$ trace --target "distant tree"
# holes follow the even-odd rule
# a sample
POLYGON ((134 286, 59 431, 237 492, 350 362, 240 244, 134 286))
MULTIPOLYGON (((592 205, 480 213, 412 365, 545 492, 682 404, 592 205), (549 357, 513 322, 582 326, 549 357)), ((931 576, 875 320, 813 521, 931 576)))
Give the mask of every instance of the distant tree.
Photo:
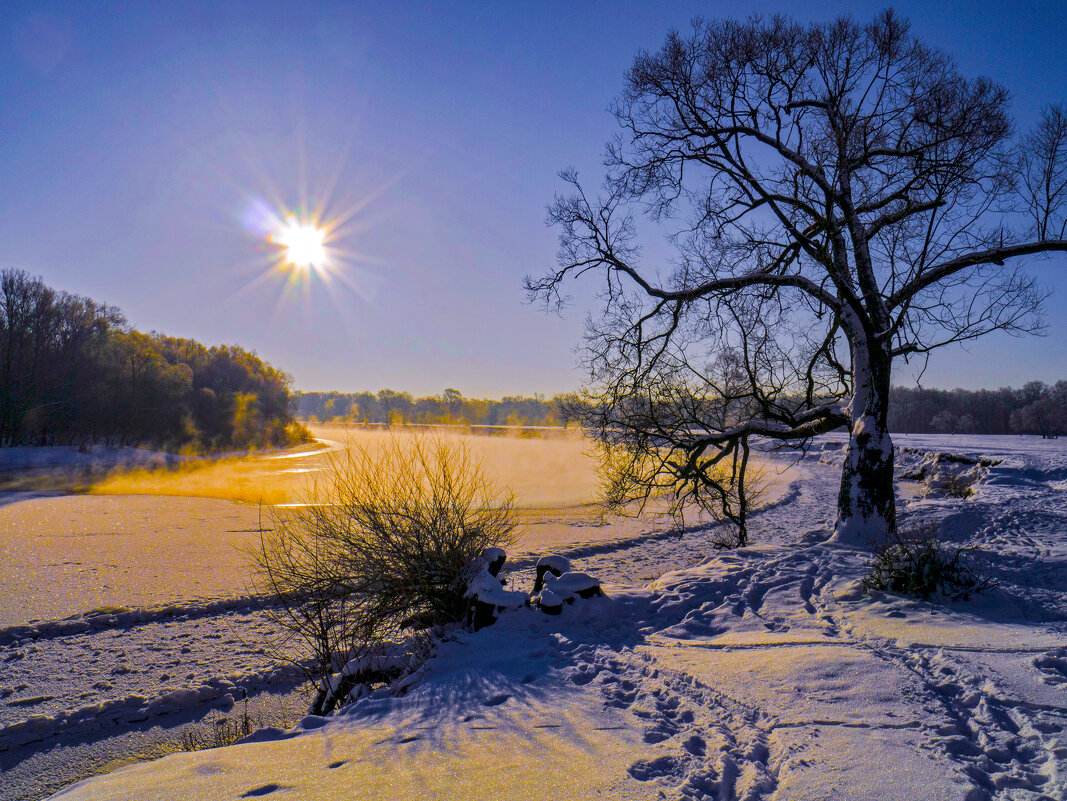
POLYGON ((1050 388, 1040 382, 1030 382, 1024 388, 1024 396, 1027 403, 1012 414, 1012 425, 1018 432, 1040 434, 1043 438, 1054 439, 1067 432, 1067 381, 1060 381, 1050 388))
POLYGON ((900 17, 887 11, 865 26, 847 18, 806 27, 787 19, 695 22, 690 33, 671 32, 660 52, 638 54, 614 110, 623 133, 608 146, 606 188, 600 198, 587 194, 572 171, 563 174, 573 193, 552 203, 548 218, 562 230, 558 269, 526 283, 532 295, 560 304, 564 285, 576 275, 599 274, 606 303, 589 325, 584 356, 591 380, 585 422, 604 442, 663 453, 664 474, 685 491, 729 492, 712 468, 737 457, 752 436, 803 445, 814 436, 843 426, 850 432, 838 499, 837 537, 857 544, 887 537, 896 527, 893 481, 894 451, 887 424, 893 363, 995 331, 1037 331, 1042 291, 1008 261, 1065 250, 1062 179, 1065 164, 1063 112, 1053 107, 1034 133, 1015 140, 1007 90, 984 78, 965 79, 949 56, 917 40, 900 17), (634 222, 635 205, 666 228, 675 251, 667 266, 645 267, 634 222), (743 391, 723 381, 736 362, 746 378, 743 391), (703 401, 730 409, 721 423, 703 401))
POLYGON ((1022 389, 1002 388, 995 390, 944 390, 924 388, 892 387, 888 423, 890 431, 909 433, 925 433, 955 430, 980 434, 1009 434, 1015 432, 1036 433, 1036 429, 1029 428, 1020 422, 1019 411, 1043 395, 1045 385, 1041 382, 1032 382, 1022 389), (946 421, 959 418, 957 424, 946 427, 946 421))
POLYGON ((956 433, 958 425, 958 417, 953 413, 946 409, 936 414, 930 422, 935 431, 942 433, 956 433))
POLYGON ((443 398, 448 410, 449 422, 454 422, 462 406, 463 400, 462 392, 453 388, 444 389, 443 398))
POLYGON ((396 391, 389 389, 383 389, 378 392, 377 399, 381 421, 391 425, 401 424, 411 419, 414 408, 414 399, 410 393, 396 391))
POLYGON ((71 444, 113 424, 114 409, 99 392, 103 378, 103 361, 112 337, 122 331, 125 321, 118 309, 47 287, 41 280, 16 269, 0 271, 0 445, 71 444))
POLYGON ((381 424, 416 423, 420 424, 465 423, 472 425, 559 425, 559 407, 558 398, 547 399, 540 394, 530 398, 522 396, 505 397, 499 400, 466 398, 456 389, 448 388, 441 395, 415 398, 411 394, 385 389, 376 394, 368 392, 354 394, 311 392, 296 393, 297 412, 303 419, 324 418, 326 406, 333 400, 334 405, 328 408, 348 408, 347 420, 381 424))

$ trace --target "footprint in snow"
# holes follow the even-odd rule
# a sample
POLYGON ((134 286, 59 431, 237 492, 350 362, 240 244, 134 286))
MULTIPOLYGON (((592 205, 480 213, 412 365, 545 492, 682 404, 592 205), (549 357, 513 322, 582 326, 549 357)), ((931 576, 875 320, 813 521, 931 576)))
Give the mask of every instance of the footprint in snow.
POLYGON ((248 798, 265 796, 280 790, 289 789, 287 787, 273 783, 270 783, 248 791, 240 797, 244 798, 248 798))
POLYGON ((595 672, 591 671, 588 672, 580 671, 575 673, 570 677, 573 684, 580 686, 590 683, 595 677, 595 672))
POLYGON ((702 738, 696 735, 693 735, 685 741, 683 745, 686 751, 687 751, 694 756, 700 757, 705 755, 706 749, 706 743, 702 738))
POLYGON ((510 695, 506 693, 502 693, 494 696, 488 699, 484 702, 484 706, 488 707, 501 705, 510 699, 510 695))
POLYGON ((1067 649, 1060 648, 1043 654, 1033 659, 1033 664, 1043 675, 1043 682, 1054 686, 1067 684, 1067 649))
POLYGON ((682 763, 677 758, 669 756, 662 756, 652 760, 644 760, 636 762, 629 768, 628 772, 635 779, 639 781, 650 781, 662 777, 678 773, 682 763))

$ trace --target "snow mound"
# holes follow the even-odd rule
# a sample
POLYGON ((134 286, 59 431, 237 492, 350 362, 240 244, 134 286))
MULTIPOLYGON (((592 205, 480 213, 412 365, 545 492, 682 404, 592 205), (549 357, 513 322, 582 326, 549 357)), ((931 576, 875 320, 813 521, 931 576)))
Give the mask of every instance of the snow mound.
POLYGON ((563 556, 556 554, 549 554, 538 559, 536 566, 539 568, 543 567, 551 571, 558 576, 571 570, 571 564, 570 560, 563 556))
POLYGON ((567 572, 557 577, 550 573, 544 575, 544 589, 542 593, 546 590, 566 601, 576 598, 588 598, 602 594, 601 585, 599 580, 585 573, 579 572, 567 572))
POLYGON ((140 694, 133 694, 51 714, 33 714, 20 721, 0 728, 0 752, 21 746, 44 741, 57 736, 75 734, 84 737, 90 733, 146 720, 206 704, 226 708, 232 706, 237 698, 245 697, 254 689, 277 684, 291 685, 301 673, 296 666, 276 666, 261 672, 238 673, 210 679, 197 687, 167 689, 160 695, 150 698, 140 694))
POLYGON ((500 580, 489 573, 488 569, 484 567, 469 583, 466 596, 501 610, 518 608, 528 604, 530 596, 526 593, 505 590, 500 580))
POLYGON ((902 448, 898 460, 901 478, 922 484, 922 494, 929 496, 941 496, 968 497, 974 493, 975 489, 989 474, 990 468, 1000 463, 996 460, 942 452, 924 452, 915 460, 915 453, 902 448))

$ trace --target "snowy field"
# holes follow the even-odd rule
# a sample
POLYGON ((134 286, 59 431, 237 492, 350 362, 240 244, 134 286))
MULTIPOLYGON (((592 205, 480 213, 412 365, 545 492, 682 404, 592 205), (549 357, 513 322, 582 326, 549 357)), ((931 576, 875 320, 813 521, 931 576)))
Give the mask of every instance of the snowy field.
MULTIPOLYGON (((496 625, 443 644, 405 695, 381 691, 327 718, 301 717, 296 677, 258 652, 267 625, 234 578, 214 576, 197 591, 178 586, 169 605, 127 581, 136 601, 37 619, 9 611, 0 641, 0 798, 39 799, 85 776, 172 750, 184 727, 231 710, 247 694, 264 721, 286 723, 227 749, 175 754, 87 780, 60 793, 59 798, 512 798, 963 799, 1062 799, 1067 797, 1067 442, 1011 437, 897 436, 899 473, 914 473, 932 452, 984 457, 1000 463, 975 470, 976 494, 963 500, 931 490, 932 481, 900 483, 902 522, 935 521, 948 541, 972 547, 1001 585, 986 597, 947 606, 861 592, 865 554, 829 541, 843 440, 830 437, 819 447, 784 473, 770 505, 753 520, 754 547, 716 555, 709 547, 710 528, 697 524, 679 533, 658 518, 603 524, 569 499, 525 512, 528 532, 508 563, 513 586, 526 587, 536 555, 549 548, 605 582, 608 598, 580 601, 555 618, 527 608, 506 614, 496 625)), ((204 517, 195 529, 247 537, 247 518, 211 523, 213 513, 250 507, 192 498, 166 498, 175 520, 186 502, 204 517)), ((89 497, 28 500, 0 509, 0 525, 21 508, 118 499, 89 497)))

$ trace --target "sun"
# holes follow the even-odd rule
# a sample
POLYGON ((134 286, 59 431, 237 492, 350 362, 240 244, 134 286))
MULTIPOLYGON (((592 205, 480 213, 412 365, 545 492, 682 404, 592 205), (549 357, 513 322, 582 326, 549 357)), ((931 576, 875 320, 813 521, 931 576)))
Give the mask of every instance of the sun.
POLYGON ((283 263, 305 270, 313 268, 319 270, 328 266, 329 258, 326 247, 326 230, 313 224, 300 222, 290 215, 272 236, 272 240, 283 248, 283 263))

